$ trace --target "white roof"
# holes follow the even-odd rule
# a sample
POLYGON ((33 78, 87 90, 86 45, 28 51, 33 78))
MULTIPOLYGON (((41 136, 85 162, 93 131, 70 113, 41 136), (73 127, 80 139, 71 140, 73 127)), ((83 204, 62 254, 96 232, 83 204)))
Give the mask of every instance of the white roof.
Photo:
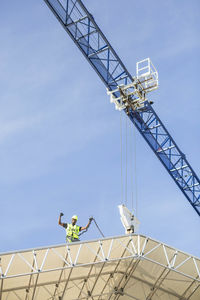
POLYGON ((21 299, 26 300, 32 299, 37 300, 63 299, 64 300, 87 299, 100 300, 107 299, 114 300, 112 299, 158 300, 156 299, 167 300, 179 299, 200 300, 200 259, 175 249, 151 238, 141 235, 127 235, 125 236, 115 237, 92 241, 74 243, 7 253, 0 253, 0 300, 17 300, 21 299))

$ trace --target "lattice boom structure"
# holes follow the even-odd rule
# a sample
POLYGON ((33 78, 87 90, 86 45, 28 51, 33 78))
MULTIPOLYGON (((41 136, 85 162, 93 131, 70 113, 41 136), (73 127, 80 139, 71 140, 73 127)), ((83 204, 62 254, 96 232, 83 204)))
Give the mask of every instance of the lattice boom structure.
POLYGON ((48 300, 53 299, 57 300, 84 299, 91 299, 98 300, 108 299, 113 300, 119 299, 152 300, 156 299, 169 300, 177 299, 186 300, 200 300, 200 259, 182 252, 162 243, 142 235, 127 235, 123 236, 92 241, 74 243, 34 249, 16 252, 2 253, 0 255, 1 262, 0 267, 0 300, 17 300, 21 299, 48 300))
POLYGON ((99 27, 94 18, 87 9, 81 0, 44 0, 61 24, 106 86, 108 93, 113 96, 111 100, 119 110, 123 109, 133 123, 149 145, 168 172, 200 217, 200 180, 187 160, 185 155, 179 148, 161 121, 152 107, 152 101, 147 100, 145 96, 147 92, 154 90, 158 85, 158 74, 150 59, 146 59, 137 63, 136 73, 138 74, 134 78, 129 72, 99 27))

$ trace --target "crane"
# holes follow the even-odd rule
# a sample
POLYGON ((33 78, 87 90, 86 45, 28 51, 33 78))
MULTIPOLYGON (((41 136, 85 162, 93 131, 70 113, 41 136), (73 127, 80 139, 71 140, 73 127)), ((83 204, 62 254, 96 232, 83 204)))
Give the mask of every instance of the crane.
POLYGON ((94 69, 105 85, 113 103, 115 104, 116 109, 124 111, 143 137, 179 188, 185 196, 196 212, 200 217, 200 180, 189 163, 185 155, 180 149, 156 113, 152 106, 153 103, 147 99, 146 94, 158 87, 158 75, 156 70, 149 58, 137 63, 137 76, 133 77, 129 72, 107 39, 95 21, 94 17, 87 9, 81 0, 44 0, 50 9, 85 57, 90 64, 94 69))

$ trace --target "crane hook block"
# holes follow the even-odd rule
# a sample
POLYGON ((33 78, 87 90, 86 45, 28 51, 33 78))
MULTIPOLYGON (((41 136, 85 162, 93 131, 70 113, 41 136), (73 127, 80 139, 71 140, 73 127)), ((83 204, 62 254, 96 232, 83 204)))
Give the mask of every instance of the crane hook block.
POLYGON ((140 222, 139 221, 129 210, 123 203, 122 205, 118 205, 119 213, 120 213, 120 217, 123 227, 124 225, 125 230, 125 234, 130 234, 135 232, 138 231, 140 222))

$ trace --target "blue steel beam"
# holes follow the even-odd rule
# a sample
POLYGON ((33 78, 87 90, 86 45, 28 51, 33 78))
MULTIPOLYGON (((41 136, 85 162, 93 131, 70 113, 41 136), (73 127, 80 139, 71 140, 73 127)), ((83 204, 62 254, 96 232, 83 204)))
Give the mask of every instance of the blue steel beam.
MULTIPOLYGON (((114 90, 121 84, 125 85, 133 82, 133 78, 124 65, 96 23, 93 16, 89 12, 84 5, 81 0, 44 0, 53 13, 88 61, 97 73, 103 82, 110 91, 114 90)), ((133 123, 147 142, 156 155, 197 213, 200 217, 200 181, 187 160, 185 156, 180 150, 148 101, 146 101, 143 109, 133 110, 130 106, 128 116, 133 123)), ((114 92, 115 97, 120 97, 120 92, 114 92)))
POLYGON ((148 101, 146 101, 144 109, 141 112, 130 110, 129 117, 149 145, 175 182, 181 190, 200 217, 200 181, 186 158, 185 154, 183 154, 165 127, 148 101))

